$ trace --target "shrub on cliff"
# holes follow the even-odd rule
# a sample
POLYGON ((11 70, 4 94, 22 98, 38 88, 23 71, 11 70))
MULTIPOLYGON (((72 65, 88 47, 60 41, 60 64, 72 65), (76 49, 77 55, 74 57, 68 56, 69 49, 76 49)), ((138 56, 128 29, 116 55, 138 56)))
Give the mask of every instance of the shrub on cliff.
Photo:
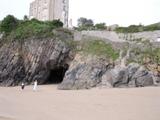
POLYGON ((104 23, 97 23, 96 25, 95 23, 95 28, 99 30, 105 30, 106 28, 106 24, 104 23))
POLYGON ((155 23, 157 24, 146 25, 148 26, 138 25, 131 25, 127 27, 118 27, 116 30, 117 33, 133 33, 147 31, 151 31, 160 30, 160 23, 155 23))
POLYGON ((42 22, 34 20, 30 20, 32 21, 27 21, 23 22, 19 25, 15 31, 12 31, 11 36, 10 34, 11 38, 18 39, 23 39, 34 36, 40 36, 50 32, 51 31, 50 26, 42 22))
POLYGON ((54 35, 53 34, 52 30, 54 29, 63 27, 63 23, 59 20, 47 21, 40 21, 36 19, 29 20, 25 15, 23 20, 19 20, 13 16, 11 15, 7 15, 0 23, 0 33, 5 33, 4 38, 3 36, 4 40, 6 40, 23 39, 31 37, 48 37, 52 35, 54 35))
POLYGON ((144 28, 142 25, 131 25, 128 27, 120 27, 116 28, 116 32, 119 33, 131 33, 142 32, 144 28))
POLYGON ((35 19, 31 19, 33 20, 21 21, 21 22, 15 30, 11 32, 11 35, 10 33, 9 38, 18 39, 24 39, 30 37, 48 37, 53 35, 53 34, 52 30, 56 28, 59 28, 63 26, 63 23, 58 20, 48 21, 40 21, 35 19))
POLYGON ((149 31, 160 30, 160 23, 155 23, 157 24, 153 24, 151 25, 145 26, 144 31, 149 31))
POLYGON ((128 58, 128 63, 133 62, 134 62, 144 65, 149 64, 153 63, 151 64, 156 64, 160 65, 160 48, 155 48, 152 43, 151 44, 149 40, 145 40, 147 41, 144 41, 140 44, 144 46, 138 46, 139 43, 137 43, 137 45, 133 47, 130 48, 130 58, 128 58))
POLYGON ((77 23, 78 27, 77 30, 81 31, 84 30, 94 30, 94 24, 93 20, 81 17, 82 18, 79 18, 77 22, 78 24, 77 23))
POLYGON ((108 44, 101 40, 93 40, 89 41, 90 40, 86 41, 85 40, 82 44, 81 42, 81 49, 78 51, 82 52, 81 51, 84 53, 98 56, 107 58, 108 59, 116 60, 119 56, 119 52, 113 49, 112 45, 110 44, 108 44))
POLYGON ((52 20, 54 21, 49 21, 47 22, 50 26, 52 29, 57 28, 63 27, 63 23, 59 20, 52 20))
POLYGON ((8 34, 13 30, 17 28, 15 27, 17 27, 19 22, 18 19, 11 15, 9 15, 5 17, 1 22, 0 27, 0 31, 2 32, 6 32, 4 33, 8 34))

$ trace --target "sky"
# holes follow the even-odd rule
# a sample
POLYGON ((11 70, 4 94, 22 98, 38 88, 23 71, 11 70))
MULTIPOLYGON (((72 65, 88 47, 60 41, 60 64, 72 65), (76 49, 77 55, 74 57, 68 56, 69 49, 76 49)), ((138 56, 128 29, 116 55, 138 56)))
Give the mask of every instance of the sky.
MULTIPOLYGON (((141 24, 146 25, 158 22, 160 22, 160 0, 70 0, 70 7, 69 18, 71 18, 73 22, 73 26, 77 24, 77 19, 81 17, 85 17, 89 19, 91 19, 96 23, 105 22, 106 24, 107 25, 118 24, 121 26, 127 26, 133 24, 141 24)), ((22 19, 24 15, 28 15, 29 13, 29 4, 34 0, 0 0, 0 20, 2 20, 6 15, 11 14, 20 19, 22 19)))

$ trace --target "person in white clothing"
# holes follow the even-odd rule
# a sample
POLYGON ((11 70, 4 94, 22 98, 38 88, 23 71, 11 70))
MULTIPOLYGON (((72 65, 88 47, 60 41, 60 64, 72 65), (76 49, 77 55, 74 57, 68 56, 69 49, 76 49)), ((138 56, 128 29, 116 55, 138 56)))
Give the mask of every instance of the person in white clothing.
POLYGON ((21 87, 22 90, 24 90, 25 86, 24 82, 22 82, 21 87))
POLYGON ((37 85, 38 83, 36 79, 34 82, 33 90, 36 91, 37 89, 37 85))

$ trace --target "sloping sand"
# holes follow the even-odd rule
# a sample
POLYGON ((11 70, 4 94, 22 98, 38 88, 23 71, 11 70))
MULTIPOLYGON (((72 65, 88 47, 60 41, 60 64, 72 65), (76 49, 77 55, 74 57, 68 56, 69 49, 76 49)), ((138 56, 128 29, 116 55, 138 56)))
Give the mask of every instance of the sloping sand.
POLYGON ((40 86, 37 92, 33 92, 31 86, 27 87, 23 92, 19 87, 9 88, 0 88, 0 120, 160 120, 160 87, 139 88, 127 89, 94 89, 90 90, 68 91, 62 91, 56 90, 56 85, 51 85, 49 86, 40 86))

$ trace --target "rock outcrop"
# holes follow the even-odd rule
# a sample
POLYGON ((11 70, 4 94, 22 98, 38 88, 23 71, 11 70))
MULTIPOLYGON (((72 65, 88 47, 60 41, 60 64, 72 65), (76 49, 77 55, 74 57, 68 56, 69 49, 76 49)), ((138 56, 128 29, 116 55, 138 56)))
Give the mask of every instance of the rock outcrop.
POLYGON ((151 86, 156 85, 156 83, 158 82, 154 81, 154 78, 151 72, 146 69, 138 64, 134 63, 127 65, 129 66, 123 67, 119 65, 114 66, 114 64, 112 63, 107 62, 105 59, 94 57, 89 56, 85 56, 77 54, 75 58, 71 64, 68 71, 66 73, 63 81, 59 86, 58 88, 61 89, 65 90, 76 89, 89 89, 95 87, 101 87, 112 88, 116 87, 120 88, 125 87, 129 88, 132 87, 140 87, 151 86))
POLYGON ((113 69, 108 71, 103 75, 102 80, 102 85, 108 87, 139 87, 150 86, 154 85, 154 81, 152 77, 152 74, 143 67, 139 66, 141 65, 135 64, 129 64, 128 66, 123 68, 119 66, 117 66, 113 69))
MULTIPOLYGON (((57 88, 62 90, 81 89, 89 89, 95 87, 101 87, 112 88, 116 87, 120 88, 125 87, 143 87, 147 86, 160 85, 160 79, 159 72, 157 73, 152 71, 151 68, 153 68, 157 71, 159 71, 159 67, 153 67, 153 65, 147 68, 135 63, 132 63, 126 66, 124 56, 121 55, 119 62, 113 61, 109 58, 107 59, 103 57, 83 53, 83 51, 75 53, 70 45, 70 41, 71 43, 74 37, 70 34, 64 35, 64 33, 60 33, 56 31, 53 31, 56 36, 52 38, 34 38, 26 39, 22 41, 14 41, 3 44, 0 48, 0 86, 13 86, 20 85, 23 81, 27 84, 32 84, 34 80, 38 80, 38 84, 62 83, 57 88)), ((78 50, 82 47, 77 46, 78 50)), ((98 50, 97 48, 93 50, 98 50)))
POLYGON ((107 62, 103 59, 99 59, 95 57, 91 56, 84 56, 80 54, 77 54, 75 58, 71 64, 68 71, 66 73, 63 81, 59 86, 58 88, 61 89, 65 90, 74 89, 87 89, 92 88, 98 86, 101 82, 102 75, 109 69, 113 67, 112 65, 107 62))
MULTIPOLYGON (((55 81, 48 81, 49 78, 52 70, 60 70, 57 72, 63 72, 58 74, 64 75, 64 70, 66 71, 67 70, 71 60, 73 59, 73 55, 71 50, 69 46, 64 40, 60 40, 56 38, 40 39, 33 38, 31 39, 26 40, 22 42, 20 42, 16 41, 4 44, 0 49, 0 86, 14 86, 19 85, 22 83, 20 82, 25 82, 27 84, 31 84, 35 79, 38 80, 39 84, 43 84, 53 82, 55 81)), ((72 37, 68 38, 65 39, 67 40, 72 39, 72 37)))
POLYGON ((13 43, 9 45, 7 44, 8 45, 3 45, 3 47, 1 47, 0 52, 0 85, 7 86, 15 85, 18 84, 19 81, 25 77, 25 73, 22 57, 19 56, 18 49, 18 45, 17 43, 13 43))

